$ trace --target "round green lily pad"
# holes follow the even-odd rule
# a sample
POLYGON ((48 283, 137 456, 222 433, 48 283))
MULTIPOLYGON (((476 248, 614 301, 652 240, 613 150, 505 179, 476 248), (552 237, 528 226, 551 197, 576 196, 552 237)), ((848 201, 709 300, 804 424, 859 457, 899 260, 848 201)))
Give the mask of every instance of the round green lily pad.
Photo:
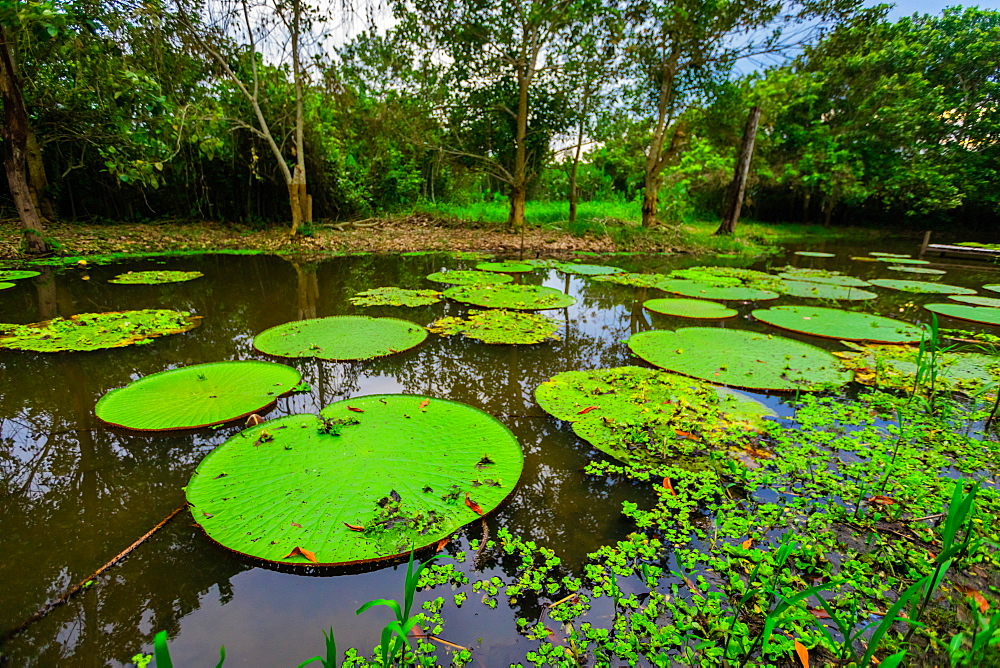
POLYGON ((668 279, 657 283, 656 288, 667 292, 690 297, 694 297, 712 300, 735 301, 765 301, 779 298, 779 294, 773 291, 737 285, 717 287, 702 282, 684 279, 668 279))
POLYGON ((930 262, 926 260, 904 258, 902 257, 877 257, 875 261, 893 263, 899 265, 921 265, 930 264, 930 262))
POLYGON ((585 264, 565 263, 558 263, 553 266, 559 271, 568 274, 577 275, 596 276, 625 273, 623 269, 611 266, 585 264))
POLYGON ((167 310, 140 310, 118 312, 78 314, 67 318, 57 318, 47 321, 25 325, 15 324, 0 324, 0 348, 5 348, 41 352, 86 351, 149 343, 153 338, 190 331, 200 324, 201 316, 193 316, 187 312, 167 310))
POLYGON ((185 492, 195 520, 213 540, 233 551, 267 561, 287 564, 333 566, 389 559, 435 543, 494 509, 514 490, 523 468, 523 453, 514 435, 496 419, 473 406, 431 397, 391 394, 362 396, 334 403, 315 415, 294 415, 263 423, 235 435, 202 459, 185 492))
POLYGON ((560 324, 543 315, 498 309, 492 309, 484 311, 470 310, 468 318, 448 317, 437 320, 428 326, 429 331, 446 336, 462 333, 465 337, 479 340, 488 344, 531 344, 560 339, 557 334, 560 324))
POLYGON ((109 391, 98 402, 94 411, 100 419, 111 424, 132 429, 152 431, 197 428, 226 422, 254 413, 271 404, 280 396, 293 390, 302 379, 297 369, 281 364, 257 361, 229 361, 188 366, 152 374, 121 388, 109 391))
POLYGON ((0 281, 6 282, 19 280, 27 278, 31 278, 40 275, 40 272, 28 270, 0 270, 0 281))
POLYGON ((872 279, 870 283, 877 286, 892 289, 908 292, 917 293, 952 294, 961 294, 968 295, 975 294, 976 290, 940 283, 935 283, 923 281, 896 279, 872 279))
POLYGON ((495 256, 491 253, 479 251, 452 251, 445 254, 455 259, 479 261, 492 259, 495 256))
POLYGON ((628 366, 619 368, 562 372, 535 388, 535 397, 542 409, 558 419, 571 422, 575 433, 602 451, 622 461, 640 464, 663 463, 684 454, 692 446, 717 445, 751 438, 772 411, 755 400, 697 380, 654 369, 628 366))
POLYGON ((253 346, 262 352, 281 357, 311 357, 329 360, 361 360, 393 354, 412 348, 425 340, 428 334, 426 329, 406 320, 391 318, 375 318, 364 316, 334 316, 330 317, 290 322, 266 330, 254 337, 253 346))
POLYGON ((360 306, 401 306, 414 307, 434 304, 441 301, 441 292, 433 290, 415 290, 396 287, 380 287, 358 293, 349 299, 350 303, 360 306))
POLYGON ((633 335, 626 343, 637 356, 661 368, 717 383, 748 389, 783 390, 823 390, 838 387, 851 381, 851 374, 840 369, 837 360, 825 350, 787 338, 742 330, 694 327, 670 331, 650 331, 633 335))
POLYGON ((714 319, 721 319, 735 316, 738 312, 719 303, 700 299, 686 299, 665 298, 661 299, 651 299, 644 302, 643 306, 648 310, 667 315, 691 318, 714 319))
POLYGON ((938 314, 958 319, 987 324, 996 325, 1000 325, 1000 309, 980 306, 970 306, 961 304, 941 303, 933 303, 923 305, 928 310, 938 314))
POLYGON ((669 278, 690 280, 716 287, 737 286, 774 291, 781 287, 781 279, 765 272, 737 267, 713 266, 697 266, 691 268, 675 270, 669 274, 669 278))
POLYGON ((871 252, 868 254, 875 257, 898 258, 911 258, 911 254, 903 254, 883 252, 879 252, 871 252))
POLYGON ((810 281, 786 280, 781 289, 785 295, 803 298, 808 298, 857 301, 877 298, 875 293, 855 287, 848 287, 834 284, 818 283, 810 281))
POLYGON ((620 273, 616 274, 603 275, 594 277, 593 281, 607 282, 637 287, 648 288, 654 287, 659 283, 666 280, 666 275, 655 273, 620 273))
POLYGON ((785 271, 777 275, 783 279, 841 286, 848 287, 865 287, 871 285, 866 281, 855 277, 842 275, 836 272, 830 272, 819 270, 789 268, 785 271))
POLYGON ((576 303, 576 298, 552 288, 530 285, 499 285, 497 286, 455 286, 444 291, 444 296, 457 301, 482 307, 524 310, 542 310, 568 307, 576 303))
POLYGON ((477 270, 490 272, 513 273, 528 273, 534 271, 534 267, 528 264, 516 262, 484 262, 476 265, 477 270))
POLYGON ((949 295, 949 299, 959 302, 980 306, 1000 308, 1000 298, 995 298, 972 295, 949 295))
POLYGON ((808 257, 816 257, 820 258, 835 257, 835 254, 823 252, 809 251, 795 251, 794 254, 796 255, 808 257))
POLYGON ((1000 284, 992 284, 988 285, 984 285, 982 286, 984 289, 989 290, 995 292, 1000 292, 1000 284))
POLYGON ((7 289, 15 287, 16 283, 6 282, 0 282, 0 290, 7 289))
POLYGON ((856 341, 867 341, 887 343, 901 343, 918 342, 925 336, 922 327, 880 316, 837 309, 807 306, 779 306, 774 308, 753 310, 752 315, 759 320, 783 329, 822 337, 856 341))
POLYGON ((930 275, 942 275, 947 273, 947 271, 917 266, 889 266, 887 270, 930 275))
POLYGON ((482 271, 464 270, 456 270, 454 271, 438 272, 427 275, 426 278, 433 282, 456 285, 489 285, 511 283, 514 278, 505 274, 482 271))
POLYGON ((193 271, 142 271, 138 272, 130 272, 116 276, 107 282, 117 284, 141 284, 145 285, 162 284, 182 282, 193 280, 204 276, 203 272, 193 271))
MULTIPOLYGON (((884 345, 873 344, 865 345, 844 342, 853 350, 834 353, 846 367, 855 371, 855 380, 866 385, 912 392, 917 376, 920 350, 912 346, 884 345)), ((995 356, 980 353, 944 352, 936 353, 934 382, 936 390, 958 391, 967 394, 974 394, 990 383, 1000 381, 1000 364, 995 356)), ((929 374, 924 374, 923 384, 929 383, 929 374)))

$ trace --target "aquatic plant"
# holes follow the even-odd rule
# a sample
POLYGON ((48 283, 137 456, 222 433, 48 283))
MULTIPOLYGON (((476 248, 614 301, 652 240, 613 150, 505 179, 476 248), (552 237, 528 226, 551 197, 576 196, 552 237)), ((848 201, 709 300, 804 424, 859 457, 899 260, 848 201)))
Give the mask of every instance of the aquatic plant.
POLYGON ((505 274, 483 271, 461 270, 450 270, 452 271, 437 272, 427 275, 426 278, 431 281, 439 283, 457 285, 491 285, 509 283, 513 282, 513 277, 505 274))
POLYGON ((850 300, 857 301, 873 299, 877 297, 876 293, 854 287, 800 280, 785 280, 779 290, 784 295, 803 298, 838 300, 850 300))
POLYGON ((924 308, 936 314, 943 315, 957 319, 986 324, 1000 325, 1000 308, 996 308, 981 306, 969 306, 961 304, 941 303, 924 304, 924 308))
POLYGON ((29 270, 0 270, 0 281, 7 282, 25 279, 35 277, 40 275, 40 272, 29 270))
POLYGON ((168 310, 144 310, 101 313, 87 313, 25 325, 15 324, 0 324, 0 348, 40 352, 89 351, 150 343, 153 338, 190 331, 200 324, 201 316, 194 316, 187 312, 168 310))
POLYGON ((917 293, 944 294, 955 295, 972 295, 976 293, 974 289, 940 283, 936 283, 924 281, 893 279, 871 279, 870 284, 877 286, 906 292, 917 293))
POLYGON ((643 288, 650 288, 667 279, 665 275, 656 273, 618 273, 595 276, 592 280, 603 282, 607 282, 643 288))
POLYGON ((204 276, 203 272, 193 271, 149 271, 130 272, 116 276, 107 282, 117 284, 139 284, 148 285, 184 282, 196 279, 204 276))
POLYGON ((609 275, 625 273, 625 270, 614 266, 582 264, 564 262, 551 265, 557 270, 564 273, 574 275, 597 276, 609 275))
POLYGON ((752 311, 753 317, 776 327, 805 334, 841 340, 882 342, 887 343, 906 343, 919 341, 924 335, 924 328, 912 324, 884 317, 863 313, 830 308, 799 306, 780 306, 767 309, 759 309, 752 311))
POLYGON ((535 269, 532 265, 519 262, 507 261, 501 262, 483 262, 475 265, 476 270, 489 272, 510 273, 530 273, 535 269))
POLYGON ((670 293, 712 300, 733 301, 763 301, 777 299, 780 295, 774 291, 738 285, 726 286, 715 286, 697 281, 685 279, 667 279, 655 284, 656 288, 670 293))
POLYGON ((468 338, 479 340, 488 344, 507 344, 511 345, 540 343, 549 340, 560 340, 556 333, 560 327, 559 323, 539 314, 518 312, 499 309, 491 309, 486 311, 470 310, 467 318, 453 317, 442 318, 428 325, 428 330, 433 333, 449 336, 461 333, 468 338))
POLYGON ((253 340, 254 347, 267 354, 283 357, 311 357, 329 360, 362 360, 394 354, 410 349, 423 342, 427 336, 427 329, 408 321, 394 318, 375 318, 364 316, 334 316, 330 317, 289 322, 261 332, 253 340))
POLYGON ((441 301, 441 292, 433 290, 415 290, 396 287, 380 287, 357 293, 349 299, 350 303, 359 306, 401 306, 414 307, 434 304, 441 301))
POLYGON ((576 303, 575 298, 553 288, 531 285, 475 285, 450 287, 442 293, 448 298, 480 307, 525 310, 543 310, 569 307, 576 303))
POLYGON ((722 319, 736 316, 738 312, 719 303, 707 300, 693 299, 661 299, 646 300, 643 304, 644 308, 657 313, 681 317, 707 319, 722 319))

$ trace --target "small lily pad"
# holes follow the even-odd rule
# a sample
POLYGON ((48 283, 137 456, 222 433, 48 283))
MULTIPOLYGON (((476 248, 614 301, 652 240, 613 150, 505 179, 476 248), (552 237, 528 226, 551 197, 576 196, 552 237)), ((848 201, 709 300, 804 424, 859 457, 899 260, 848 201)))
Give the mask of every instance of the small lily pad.
POLYGON ((389 355, 407 350, 424 341, 427 336, 427 330, 409 321, 392 318, 375 318, 364 316, 335 316, 331 317, 290 322, 271 328, 257 335, 253 342, 254 347, 267 354, 288 358, 307 357, 330 360, 362 360, 389 355))
POLYGON ((542 310, 568 307, 576 303, 576 298, 552 288, 530 285, 499 285, 497 286, 455 286, 444 291, 444 296, 457 301, 482 307, 523 310, 542 310))
POLYGON ((780 295, 773 291, 737 285, 717 287, 702 282, 683 279, 667 279, 657 284, 656 288, 667 292, 690 297, 694 297, 712 300, 735 301, 763 301, 777 299, 780 295))
POLYGON ((353 297, 349 299, 350 303, 360 306, 399 306, 414 307, 434 304, 441 301, 441 292, 433 290, 415 290, 396 287, 380 287, 358 293, 353 297))
POLYGON ((659 299, 651 299, 644 302, 643 306, 649 310, 666 315, 690 318, 713 319, 721 319, 736 316, 738 312, 719 303, 700 299, 684 299, 663 298, 659 299))
POLYGON ((41 352, 87 351, 149 343, 153 338, 190 331, 200 324, 201 316, 193 316, 187 312, 167 310, 141 310, 117 312, 77 314, 68 318, 57 318, 47 321, 25 325, 13 324, 0 324, 0 348, 14 349, 41 352))
POLYGON ((528 273, 534 271, 534 267, 525 263, 513 262, 484 262, 476 265, 477 270, 489 272, 512 273, 528 273))
POLYGON ((535 397, 542 409, 558 419, 571 422, 575 433, 598 449, 622 461, 637 464, 661 464, 673 460, 693 446, 718 445, 747 439, 760 429, 765 418, 774 414, 765 406, 749 398, 697 380, 658 370, 632 366, 560 373, 536 388, 535 397))
POLYGON ((795 251, 793 254, 806 257, 813 257, 822 258, 835 257, 835 254, 831 253, 812 251, 795 251))
POLYGON ((657 284, 667 279, 666 275, 655 273, 621 273, 619 274, 614 274, 598 276, 594 277, 594 281, 615 283, 617 284, 645 288, 656 287, 657 284))
POLYGON ((855 277, 842 275, 838 272, 830 272, 821 270, 805 269, 786 267, 787 270, 777 275, 783 279, 842 286, 847 287, 865 287, 871 285, 866 281, 855 277))
POLYGON ((946 271, 942 270, 916 266, 889 266, 888 270, 911 273, 930 275, 943 275, 947 273, 946 271))
POLYGON ((982 287, 987 290, 995 292, 1000 292, 1000 284, 990 284, 988 285, 983 285, 982 287))
POLYGON ((204 276, 203 272, 193 271, 143 271, 139 272, 130 272, 116 276, 107 282, 117 284, 137 284, 148 285, 184 282, 196 279, 204 276))
POLYGON ((488 344, 532 344, 561 339, 557 334, 560 324, 542 315, 497 309, 492 309, 484 311, 470 310, 468 318, 446 317, 432 323, 428 326, 429 331, 446 336, 462 333, 465 337, 479 340, 488 344))
POLYGON ((630 349, 644 360, 662 368, 716 383, 750 389, 779 390, 823 390, 842 386, 851 380, 851 374, 840 369, 837 360, 830 353, 817 347, 787 338, 742 330, 694 327, 670 331, 650 331, 633 335, 627 342, 630 349))
POLYGON ((855 287, 848 287, 834 284, 816 283, 810 281, 786 280, 781 290, 785 295, 804 298, 859 301, 877 298, 875 293, 855 287))
POLYGON ((951 294, 956 294, 971 295, 977 292, 973 289, 966 288, 940 283, 935 283, 923 281, 896 279, 871 279, 871 284, 881 287, 914 293, 951 294))
POLYGON ((996 325, 1000 325, 1000 309, 980 306, 970 306, 961 304, 941 303, 933 303, 923 305, 928 310, 938 314, 958 319, 987 324, 996 325))
POLYGON ((456 270, 454 271, 438 272, 430 274, 426 277, 428 280, 439 283, 457 285, 489 285, 511 283, 514 279, 508 275, 483 271, 463 270, 456 270))
POLYGON ((623 269, 611 266, 585 264, 565 263, 558 263, 553 266, 559 271, 568 274, 576 275, 597 276, 625 273, 623 269))
POLYGON ((0 282, 0 290, 8 289, 11 288, 15 287, 16 283, 6 282, 0 282))
POLYGON ((669 274, 669 278, 690 280, 718 287, 733 286, 739 286, 771 291, 777 290, 782 282, 780 278, 766 272, 736 267, 712 266, 697 266, 691 268, 675 270, 669 274))
POLYGON ((930 264, 930 262, 926 260, 904 258, 902 257, 877 257, 876 260, 880 262, 884 262, 893 263, 897 265, 923 265, 930 264))
POLYGON ((837 309, 807 306, 779 306, 774 308, 753 310, 752 315, 759 320, 783 329, 822 337, 856 341, 867 341, 887 343, 906 343, 920 341, 925 335, 923 329, 915 325, 880 316, 837 309))
POLYGON ((193 518, 214 541, 235 552, 271 562, 310 566, 331 566, 386 560, 438 542, 464 525, 495 509, 515 488, 523 467, 524 455, 514 435, 495 418, 472 406, 433 397, 389 394, 357 397, 334 403, 315 415, 290 415, 246 429, 213 450, 202 460, 185 489, 193 518))
POLYGON ((883 252, 879 252, 875 251, 868 254, 875 257, 898 258, 910 258, 913 257, 909 254, 903 254, 883 252))
POLYGON ((447 255, 455 259, 477 261, 488 260, 492 259, 495 256, 491 253, 479 251, 455 251, 447 253, 447 255))
POLYGON ((295 390, 302 377, 297 370, 286 365, 257 361, 229 361, 188 366, 152 374, 121 388, 109 391, 96 404, 95 413, 100 419, 111 424, 132 429, 154 431, 197 428, 227 422, 259 411, 272 403, 280 396, 295 390))
MULTIPOLYGON (((846 367, 855 371, 855 380, 866 385, 912 392, 916 381, 920 351, 913 346, 881 345, 874 344, 864 345, 845 342, 853 350, 834 353, 846 367)), ((980 353, 948 352, 937 353, 935 364, 936 368, 934 379, 936 389, 962 392, 966 394, 974 394, 989 384, 1000 380, 1000 366, 996 357, 980 353)))
POLYGON ((987 307, 1000 308, 1000 298, 995 298, 972 295, 950 295, 948 298, 955 301, 978 306, 983 306, 987 307))
POLYGON ((28 270, 0 270, 0 281, 7 282, 30 278, 40 275, 40 272, 28 270))

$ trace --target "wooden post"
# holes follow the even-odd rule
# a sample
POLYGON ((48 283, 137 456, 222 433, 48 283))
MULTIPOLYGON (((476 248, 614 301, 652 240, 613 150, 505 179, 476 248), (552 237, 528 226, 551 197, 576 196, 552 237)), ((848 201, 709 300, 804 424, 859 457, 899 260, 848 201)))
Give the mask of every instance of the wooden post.
POLYGON ((733 179, 730 185, 726 205, 726 210, 716 235, 733 235, 739 218, 743 201, 747 176, 754 149, 755 139, 761 111, 760 106, 754 106, 750 110, 743 134, 733 179))
POLYGON ((924 255, 928 246, 930 242, 931 234, 931 230, 926 230, 921 247, 919 255, 922 256, 924 255))

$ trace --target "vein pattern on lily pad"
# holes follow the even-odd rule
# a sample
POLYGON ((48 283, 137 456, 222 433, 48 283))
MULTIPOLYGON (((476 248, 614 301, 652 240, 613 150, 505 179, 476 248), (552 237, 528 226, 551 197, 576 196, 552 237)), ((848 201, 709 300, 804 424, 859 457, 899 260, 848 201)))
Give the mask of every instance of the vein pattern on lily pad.
POLYGON ((200 324, 201 316, 193 316, 186 312, 167 310, 143 310, 135 311, 78 314, 67 318, 57 318, 47 321, 25 325, 13 324, 0 324, 0 348, 5 348, 41 352, 86 351, 148 343, 154 338, 190 331, 200 324))
POLYGON ((433 290, 415 290, 396 287, 380 287, 358 293, 349 299, 350 303, 360 306, 399 306, 414 307, 434 304, 441 301, 441 292, 433 290))
POLYGON ((575 433, 605 453, 627 463, 652 464, 669 462, 690 453, 692 447, 702 448, 705 444, 719 445, 747 438, 760 428, 764 417, 774 415, 767 407, 752 399, 697 380, 662 371, 640 367, 626 367, 560 373, 536 388, 535 396, 541 408, 558 419, 571 422, 575 433))
POLYGON ((712 319, 721 319, 735 316, 738 312, 719 303, 707 300, 695 299, 686 299, 664 298, 647 300, 642 304, 646 309, 666 315, 691 318, 712 319))
POLYGON ((935 313, 958 319, 985 324, 1000 325, 1000 308, 985 307, 946 303, 933 303, 924 305, 926 309, 935 313))
POLYGON ((569 307, 577 302, 575 298, 553 288, 530 285, 500 285, 498 286, 455 286, 444 291, 444 296, 457 301, 482 307, 524 310, 543 310, 569 307))
POLYGON ((98 401, 94 411, 100 419, 111 424, 132 429, 153 431, 196 428, 227 422, 256 412, 272 403, 280 396, 292 391, 302 378, 297 369, 281 364, 257 361, 229 361, 182 367, 145 376, 123 388, 111 390, 98 401))
POLYGON ((561 338, 556 334, 560 324, 542 315, 497 309, 483 311, 469 310, 469 318, 449 317, 440 319, 428 326, 429 331, 446 336, 462 333, 465 337, 479 340, 488 344, 532 344, 561 338))
POLYGON ((804 298, 858 301, 877 298, 875 293, 855 287, 851 287, 839 285, 800 280, 785 280, 781 289, 782 293, 789 296, 804 298))
POLYGON ((454 271, 437 272, 425 276, 428 280, 439 283, 457 285, 487 285, 511 283, 514 278, 506 274, 482 271, 464 270, 456 270, 454 271))
POLYGON ((651 331, 633 335, 626 343, 637 356, 659 367, 712 382, 748 389, 781 390, 823 390, 842 386, 851 380, 851 374, 840 369, 837 359, 825 350, 787 338, 742 330, 715 328, 684 328, 674 331, 651 331))
POLYGON ((361 360, 390 355, 412 348, 425 340, 427 336, 427 330, 409 321, 392 318, 375 318, 364 316, 334 316, 325 318, 289 322, 264 331, 255 337, 253 344, 261 352, 282 357, 311 357, 330 360, 361 360))
POLYGON ((892 343, 919 342, 924 336, 922 328, 912 324, 880 316, 829 308, 802 306, 780 306, 774 308, 753 310, 752 315, 759 320, 783 329, 817 336, 844 340, 892 343))
POLYGON ((501 422, 477 408, 452 401, 416 395, 370 395, 341 401, 324 408, 319 415, 294 415, 267 422, 241 432, 210 452, 196 469, 185 491, 195 519, 212 539, 233 551, 272 562, 301 565, 340 565, 388 559, 434 543, 496 508, 515 488, 523 467, 523 453, 515 437, 501 422))
POLYGON ((143 271, 139 272, 130 272, 116 276, 107 282, 117 284, 139 284, 148 285, 174 283, 190 281, 204 276, 203 272, 193 271, 143 271))
POLYGON ((1000 298, 989 297, 973 295, 949 295, 949 299, 959 302, 972 305, 989 307, 1000 308, 1000 298))

